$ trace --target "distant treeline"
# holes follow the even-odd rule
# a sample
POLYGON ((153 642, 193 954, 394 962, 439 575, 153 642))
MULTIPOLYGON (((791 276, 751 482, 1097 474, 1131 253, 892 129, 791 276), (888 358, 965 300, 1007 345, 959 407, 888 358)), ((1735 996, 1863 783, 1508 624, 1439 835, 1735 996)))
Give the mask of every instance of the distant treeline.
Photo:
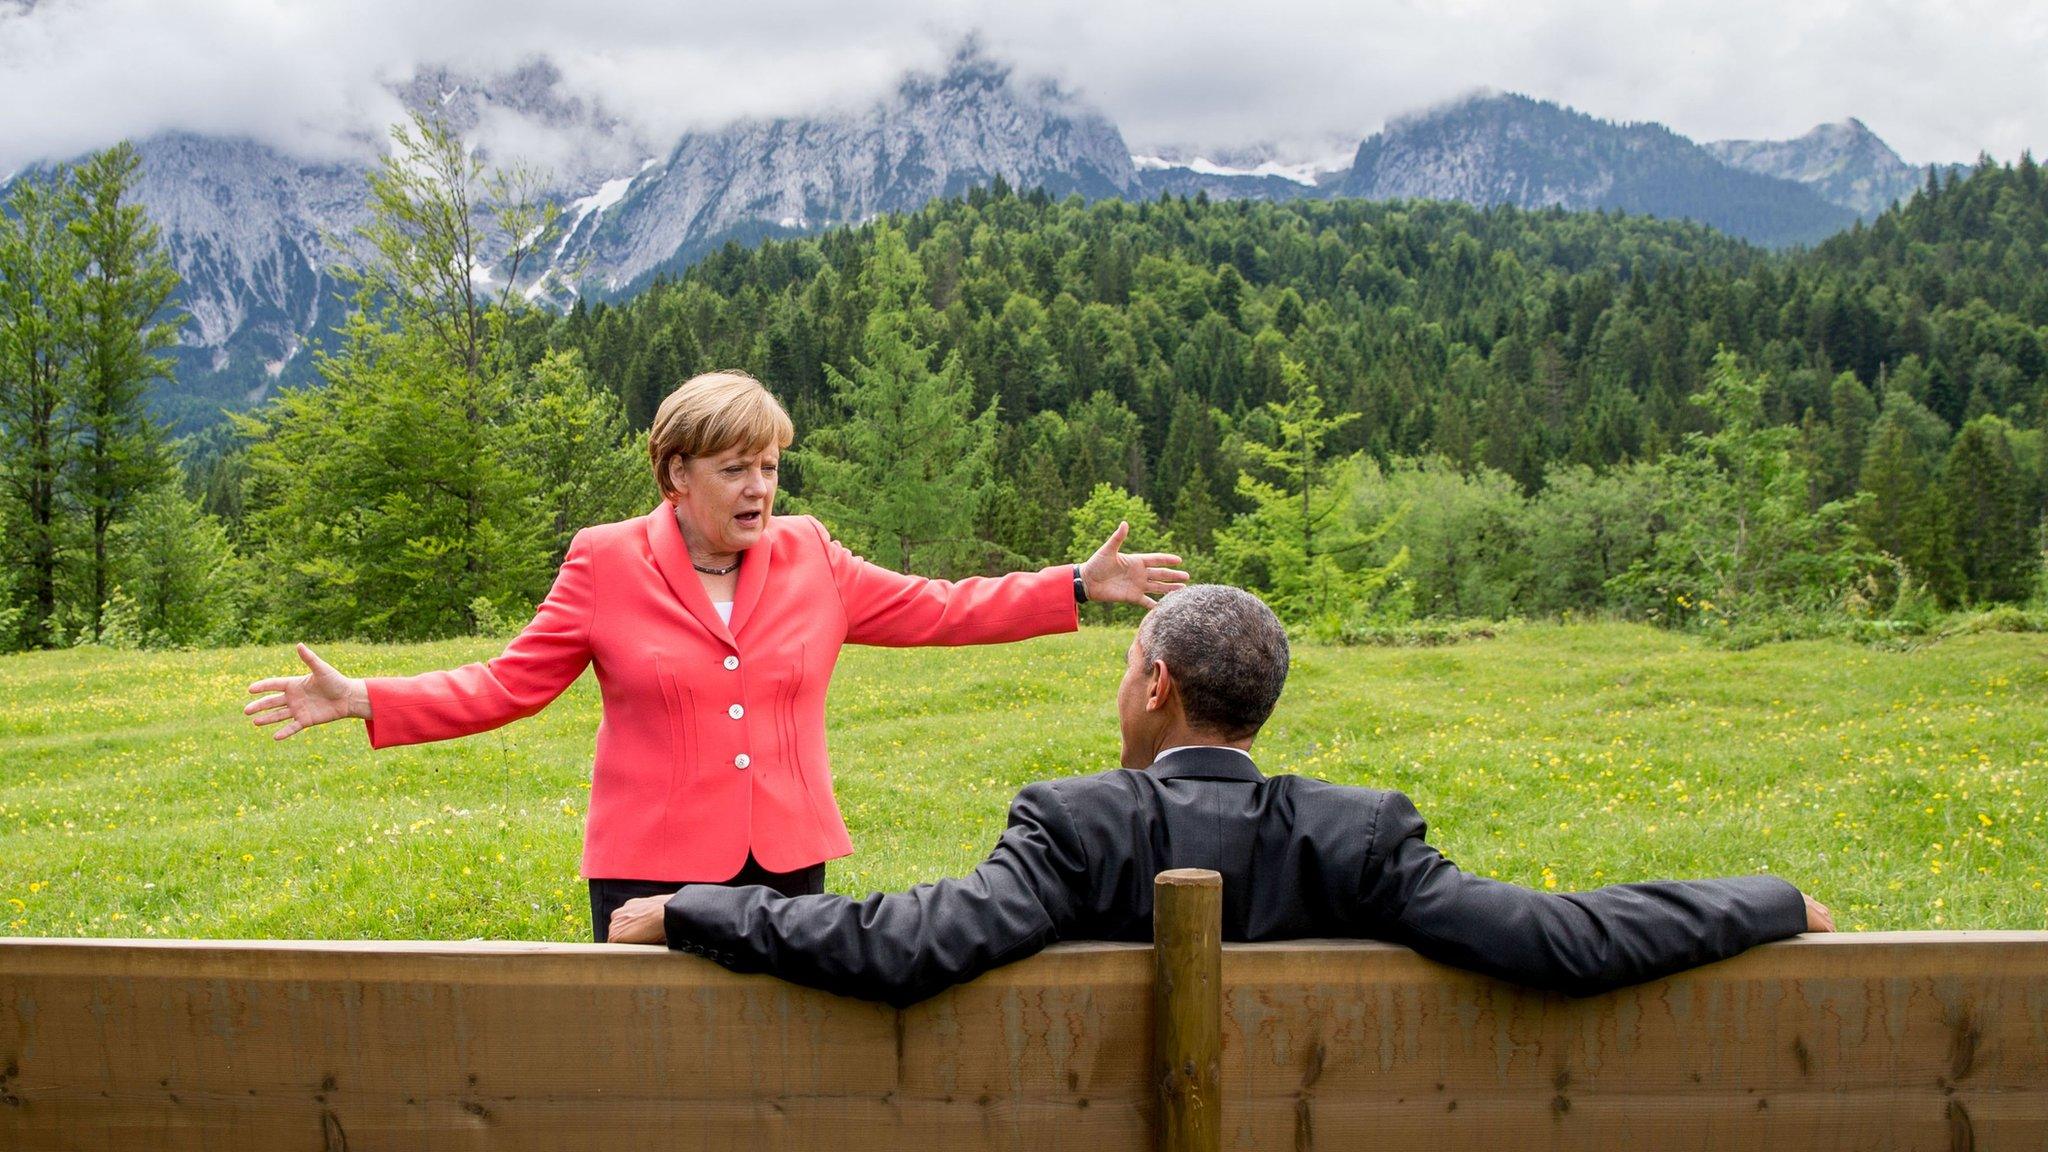
MULTIPOLYGON (((1320 634, 1347 636, 1415 617, 1616 612, 1676 625, 1784 633, 1814 626, 1915 627, 1944 609, 2040 597, 2048 382, 2048 188, 2031 158, 1934 183, 1912 201, 1811 251, 1777 256, 1694 225, 1624 216, 1360 201, 1084 203, 996 186, 852 229, 722 252, 633 298, 550 313, 477 293, 468 253, 545 242, 548 215, 484 172, 433 124, 400 134, 415 164, 380 171, 354 321, 321 363, 323 381, 186 443, 185 517, 220 539, 204 630, 151 619, 130 629, 146 643, 289 635, 409 638, 504 627, 532 607, 576 526, 654 506, 640 437, 661 397, 692 373, 722 366, 752 370, 786 401, 799 428, 781 507, 810 510, 877 561, 942 576, 1073 559, 1118 519, 1193 558, 1197 576, 1252 585, 1320 634)), ((13 645, 77 639, 81 585, 60 563, 53 611, 29 605, 13 558, 13 645)), ((175 601, 130 579, 120 596, 175 601)))
MULTIPOLYGON (((527 359, 544 349, 576 351, 597 379, 616 382, 630 424, 641 426, 672 379, 707 365, 749 366, 773 383, 811 435, 861 416, 834 375, 855 373, 878 301, 867 271, 894 245, 907 245, 916 337, 933 365, 955 362, 976 414, 993 409, 996 426, 975 535, 1017 561, 1052 561, 1072 551, 1068 516, 1104 484, 1144 501, 1183 549, 1211 554, 1218 532, 1259 506, 1240 478, 1278 479, 1255 449, 1285 441, 1276 410, 1295 371, 1343 422, 1320 445, 1329 469, 1336 523, 1377 538, 1342 559, 1369 566, 1409 553, 1393 587, 1417 613, 1488 616, 1620 610, 1668 619, 1766 609, 1892 611, 1901 589, 1950 607, 2029 599, 2040 581, 2048 352, 2048 182, 2031 157, 1930 183, 1914 200, 1811 251, 1777 257, 1690 224, 1598 214, 1485 210, 1444 203, 1060 202, 997 188, 854 230, 721 252, 681 278, 619 305, 578 305, 563 319, 521 330, 527 359), (1705 536, 1713 477, 1750 499, 1769 486, 1800 531, 1759 558, 1755 510, 1728 508, 1729 534, 1705 536), (1753 583, 1747 563, 1799 564, 1807 553, 1831 558, 1753 583)), ((788 486, 803 495, 810 475, 801 452, 788 486)))

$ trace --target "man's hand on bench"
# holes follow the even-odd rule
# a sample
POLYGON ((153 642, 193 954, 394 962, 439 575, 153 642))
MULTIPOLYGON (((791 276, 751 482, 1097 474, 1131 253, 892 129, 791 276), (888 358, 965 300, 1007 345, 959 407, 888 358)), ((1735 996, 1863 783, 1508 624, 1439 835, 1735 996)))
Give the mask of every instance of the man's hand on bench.
MULTIPOLYGON (((609 943, 632 944, 662 944, 666 942, 664 912, 669 895, 657 895, 630 899, 614 911, 609 922, 607 939, 609 943)), ((1809 918, 1815 905, 1809 900, 1809 918)))
POLYGON ((1807 932, 1835 932, 1835 924, 1830 910, 1810 896, 1802 893, 1805 904, 1807 917, 1807 932))

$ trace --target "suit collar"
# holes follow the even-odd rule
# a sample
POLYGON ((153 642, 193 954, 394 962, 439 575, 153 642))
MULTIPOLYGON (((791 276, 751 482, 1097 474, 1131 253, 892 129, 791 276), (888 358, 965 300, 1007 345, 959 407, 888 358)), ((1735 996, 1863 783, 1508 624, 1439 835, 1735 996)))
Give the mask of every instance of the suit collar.
MULTIPOLYGON (((648 533, 654 562, 675 597, 711 635, 736 648, 732 633, 717 613, 695 572, 673 507, 665 501, 648 516, 648 533)), ((739 605, 736 601, 734 609, 734 631, 741 620, 739 605)), ((742 594, 746 584, 743 562, 742 594)))
POLYGON ((1157 760, 1144 771, 1161 780, 1186 778, 1236 781, 1256 783, 1265 779, 1249 756, 1238 750, 1213 746, 1180 747, 1157 760))

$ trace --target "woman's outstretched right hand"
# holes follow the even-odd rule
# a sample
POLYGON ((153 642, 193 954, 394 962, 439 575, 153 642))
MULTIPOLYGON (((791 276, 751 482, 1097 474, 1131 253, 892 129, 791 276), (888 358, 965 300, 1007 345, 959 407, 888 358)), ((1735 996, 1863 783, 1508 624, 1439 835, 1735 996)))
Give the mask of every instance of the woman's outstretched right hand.
POLYGON ((269 678, 250 684, 249 693, 260 696, 243 709, 257 727, 282 724, 271 736, 276 740, 284 740, 307 728, 348 717, 370 718, 370 706, 366 685, 362 679, 346 677, 325 662, 303 643, 296 645, 297 654, 310 670, 307 675, 269 678))

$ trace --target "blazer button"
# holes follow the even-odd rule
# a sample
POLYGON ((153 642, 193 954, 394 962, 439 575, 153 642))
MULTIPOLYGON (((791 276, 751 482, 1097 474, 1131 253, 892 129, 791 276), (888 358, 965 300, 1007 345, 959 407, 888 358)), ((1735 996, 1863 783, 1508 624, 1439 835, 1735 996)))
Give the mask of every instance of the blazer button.
POLYGON ((728 714, 731 718, 736 720, 742 718, 744 714, 744 709, 742 705, 735 703, 729 707, 728 714))
POLYGON ((734 764, 737 769, 744 770, 750 766, 751 761, 749 755, 742 753, 736 756, 734 760, 734 764))
POLYGON ((738 657, 733 655, 727 655, 723 661, 723 667, 727 670, 736 670, 740 663, 738 657))

